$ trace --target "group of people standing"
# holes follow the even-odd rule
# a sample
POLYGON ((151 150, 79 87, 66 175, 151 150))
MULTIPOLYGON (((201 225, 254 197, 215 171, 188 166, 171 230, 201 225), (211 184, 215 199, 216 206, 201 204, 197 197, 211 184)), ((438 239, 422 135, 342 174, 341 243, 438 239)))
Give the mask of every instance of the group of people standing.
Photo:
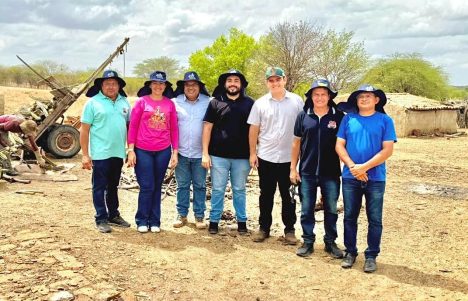
POLYGON ((369 85, 364 85, 350 95, 348 101, 337 106, 333 100, 337 94, 326 79, 313 82, 304 102, 300 96, 286 90, 287 76, 281 68, 269 67, 265 72, 266 85, 269 92, 255 101, 245 93, 249 82, 241 72, 232 69, 221 75, 211 97, 197 73, 193 71, 187 72, 174 91, 163 70, 153 72, 138 93, 139 98, 132 109, 124 93, 125 81, 114 71, 105 71, 102 77, 97 79, 87 93, 90 98, 83 109, 81 139, 83 168, 92 169, 93 201, 96 211, 95 219, 98 230, 105 233, 111 232, 110 224, 126 227, 131 227, 120 215, 117 188, 124 160, 134 169, 140 188, 136 218, 137 232, 161 232, 161 188, 167 168, 174 168, 177 185, 177 214, 172 227, 178 228, 188 224, 191 186, 193 190, 193 211, 197 230, 208 228, 209 234, 216 234, 223 211, 227 184, 230 180, 239 235, 247 234, 246 184, 251 168, 258 169, 260 191, 259 202, 259 228, 251 235, 254 242, 264 242, 270 235, 275 192, 278 185, 281 198, 281 215, 284 226, 283 243, 294 245, 298 243, 294 226, 296 222, 296 202, 290 192, 291 184, 298 186, 301 205, 301 223, 304 243, 297 251, 297 256, 308 257, 314 252, 315 205, 319 186, 324 204, 325 251, 335 258, 342 258, 342 268, 352 267, 357 255, 356 239, 358 218, 364 194, 369 223, 365 267, 366 272, 375 272, 382 231, 382 214, 385 185, 385 160, 391 155, 396 137, 393 121, 383 111, 386 100, 384 92, 369 85), (344 234, 345 254, 337 245, 337 201, 339 196, 341 171, 340 158, 344 165, 342 178, 344 205, 344 234), (209 224, 205 224, 207 170, 210 170, 212 190, 209 224))

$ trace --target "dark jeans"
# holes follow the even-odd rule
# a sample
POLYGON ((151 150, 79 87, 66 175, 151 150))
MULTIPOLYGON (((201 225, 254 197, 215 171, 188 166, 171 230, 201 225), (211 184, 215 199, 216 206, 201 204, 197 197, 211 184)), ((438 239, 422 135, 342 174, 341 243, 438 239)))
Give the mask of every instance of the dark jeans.
POLYGON ((339 196, 340 182, 339 177, 325 177, 302 175, 300 184, 301 214, 301 224, 303 231, 303 238, 305 243, 315 243, 315 237, 314 231, 315 223, 315 207, 317 196, 317 187, 321 187, 321 193, 323 197, 324 213, 324 226, 325 230, 324 241, 326 243, 330 243, 335 241, 337 237, 337 229, 336 225, 338 217, 337 210, 337 201, 339 196))
POLYGON ((259 175, 260 195, 259 199, 260 213, 259 219, 260 229, 268 233, 269 233, 272 222, 272 212, 277 184, 278 184, 282 202, 282 210, 281 212, 283 224, 285 225, 284 233, 295 232, 294 225, 296 221, 296 215, 295 211, 296 207, 296 203, 291 201, 291 197, 289 193, 290 181, 289 177, 290 169, 290 162, 284 163, 274 163, 257 158, 259 162, 258 171, 259 175))
POLYGON ((120 180, 122 165, 123 167, 123 158, 112 157, 104 160, 93 160, 92 179, 92 186, 93 202, 96 212, 95 219, 96 223, 107 222, 108 219, 111 219, 121 214, 118 212, 119 203, 117 189, 120 180))
POLYGON ((171 155, 171 146, 161 151, 148 151, 136 148, 135 149, 136 159, 135 172, 140 188, 138 199, 138 208, 135 218, 137 226, 155 226, 160 227, 161 207, 161 195, 162 185, 171 155))
POLYGON ((357 228, 357 222, 361 207, 363 194, 365 196, 366 202, 366 211, 368 222, 367 242, 368 246, 365 252, 365 258, 373 258, 377 257, 380 251, 380 245, 382 233, 382 222, 383 200, 386 181, 372 181, 364 182, 353 179, 343 178, 344 219, 344 242, 347 252, 356 256, 358 252, 356 244, 357 228))

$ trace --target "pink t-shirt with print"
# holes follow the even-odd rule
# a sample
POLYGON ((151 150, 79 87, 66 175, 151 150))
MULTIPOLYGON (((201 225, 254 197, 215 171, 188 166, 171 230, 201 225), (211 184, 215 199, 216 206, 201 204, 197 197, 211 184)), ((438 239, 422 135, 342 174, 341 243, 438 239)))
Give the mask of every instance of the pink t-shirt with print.
POLYGON ((137 148, 149 151, 157 151, 162 150, 171 145, 174 150, 178 150, 178 128, 176 108, 173 102, 168 98, 164 96, 162 100, 154 100, 148 95, 137 100, 131 112, 130 122, 128 134, 128 144, 134 144, 137 148))

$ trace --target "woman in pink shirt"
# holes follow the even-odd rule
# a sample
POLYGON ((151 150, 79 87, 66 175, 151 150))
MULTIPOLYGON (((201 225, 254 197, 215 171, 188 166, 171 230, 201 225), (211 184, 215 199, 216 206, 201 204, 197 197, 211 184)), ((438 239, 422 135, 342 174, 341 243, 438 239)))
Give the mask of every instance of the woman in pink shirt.
POLYGON ((156 71, 150 75, 150 80, 145 82, 144 86, 138 93, 139 98, 132 109, 128 134, 128 167, 135 167, 135 172, 140 188, 138 199, 138 209, 135 217, 138 231, 142 233, 150 232, 160 232, 161 202, 161 195, 162 185, 168 165, 173 168, 177 165, 178 153, 178 127, 176 109, 174 103, 168 97, 172 96, 172 84, 166 80, 166 72, 156 71))

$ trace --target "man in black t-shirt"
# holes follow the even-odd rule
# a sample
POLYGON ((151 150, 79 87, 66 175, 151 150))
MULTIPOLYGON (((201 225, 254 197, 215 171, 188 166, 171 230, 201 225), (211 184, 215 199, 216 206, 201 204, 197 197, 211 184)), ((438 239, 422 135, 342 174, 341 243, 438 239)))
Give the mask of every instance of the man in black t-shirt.
POLYGON ((338 94, 330 88, 330 83, 326 80, 317 80, 312 83, 311 89, 305 94, 307 98, 303 110, 297 117, 294 129, 294 136, 290 172, 290 179, 292 183, 299 184, 299 194, 301 201, 301 222, 304 243, 297 251, 297 255, 303 257, 310 256, 314 250, 315 236, 314 232, 315 220, 314 214, 317 195, 317 187, 321 188, 324 203, 325 251, 335 258, 343 258, 343 252, 336 246, 337 230, 336 225, 338 217, 337 210, 337 201, 339 196, 340 180, 340 160, 335 150, 336 136, 340 124, 344 114, 338 111, 333 99, 338 94), (297 170, 297 164, 300 157, 299 174, 297 170))
POLYGON ((213 98, 210 103, 205 114, 202 138, 203 151, 202 156, 202 166, 206 169, 210 168, 212 185, 209 233, 214 234, 218 233, 218 226, 224 207, 224 199, 227 182, 230 178, 233 194, 233 203, 238 224, 238 230, 240 234, 247 234, 246 223, 247 219, 246 208, 246 182, 250 170, 248 137, 249 127, 247 120, 254 100, 245 94, 245 89, 248 84, 243 74, 236 70, 231 70, 219 76, 218 84, 213 93, 213 98))

